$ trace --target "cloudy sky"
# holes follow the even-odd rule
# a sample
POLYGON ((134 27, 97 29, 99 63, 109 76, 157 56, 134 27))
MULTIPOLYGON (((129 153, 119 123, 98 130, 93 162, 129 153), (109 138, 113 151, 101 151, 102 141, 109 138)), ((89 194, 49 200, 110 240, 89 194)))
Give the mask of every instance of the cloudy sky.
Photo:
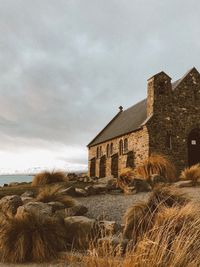
POLYGON ((25 170, 29 168, 42 167, 81 169, 85 168, 87 161, 87 151, 86 146, 95 135, 117 112, 120 105, 126 108, 146 97, 146 81, 148 77, 162 70, 168 73, 174 80, 180 77, 189 69, 195 65, 200 70, 200 0, 170 0, 166 1, 156 0, 0 0, 0 151, 0 172, 6 172, 10 170, 25 170))

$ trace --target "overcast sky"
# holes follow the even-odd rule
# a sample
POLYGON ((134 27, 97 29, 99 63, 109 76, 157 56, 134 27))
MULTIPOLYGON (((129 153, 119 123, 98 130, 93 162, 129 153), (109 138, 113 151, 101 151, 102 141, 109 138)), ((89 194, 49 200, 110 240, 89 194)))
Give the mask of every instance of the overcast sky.
POLYGON ((118 111, 120 104, 126 108, 146 97, 146 80, 154 74, 162 70, 169 74, 174 80, 179 78, 189 69, 195 65, 200 70, 200 1, 196 0, 100 0, 0 0, 0 151, 0 170, 29 168, 42 166, 83 168, 87 162, 87 154, 86 145, 118 111))

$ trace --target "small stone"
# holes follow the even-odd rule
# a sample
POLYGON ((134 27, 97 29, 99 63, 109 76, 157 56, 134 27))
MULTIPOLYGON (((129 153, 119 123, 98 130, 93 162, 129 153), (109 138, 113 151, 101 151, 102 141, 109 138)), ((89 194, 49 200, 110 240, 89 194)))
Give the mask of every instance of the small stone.
POLYGON ((20 196, 23 197, 34 197, 34 192, 32 191, 26 191, 20 196))
POLYGON ((69 216, 81 216, 87 213, 88 212, 88 208, 80 204, 75 205, 74 207, 68 208, 66 210, 66 215, 69 216))

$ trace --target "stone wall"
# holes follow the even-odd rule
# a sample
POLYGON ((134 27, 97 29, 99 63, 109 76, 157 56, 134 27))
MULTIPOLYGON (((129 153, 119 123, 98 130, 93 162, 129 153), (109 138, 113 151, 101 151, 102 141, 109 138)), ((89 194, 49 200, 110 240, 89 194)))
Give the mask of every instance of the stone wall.
POLYGON ((149 138, 148 131, 146 126, 144 126, 143 129, 125 135, 121 137, 118 137, 109 141, 103 143, 89 148, 89 171, 90 169, 90 163, 93 158, 96 158, 96 176, 99 177, 99 168, 100 158, 97 158, 97 148, 101 146, 101 150, 102 152, 101 157, 106 156, 106 176, 111 176, 111 156, 117 153, 118 153, 119 157, 119 175, 121 171, 121 170, 125 168, 126 168, 127 159, 128 155, 128 152, 133 151, 134 157, 134 165, 136 166, 141 163, 144 159, 148 157, 149 153, 149 138), (126 138, 128 139, 128 151, 123 153, 122 155, 119 155, 119 144, 120 140, 123 140, 123 143, 126 138), (113 143, 113 151, 112 155, 107 156, 106 153, 107 148, 107 144, 111 145, 109 144, 113 143))
POLYGON ((154 85, 154 94, 156 98, 153 102, 156 102, 156 109, 154 108, 153 117, 146 124, 150 134, 149 143, 149 148, 150 154, 155 153, 160 153, 166 155, 173 160, 178 170, 181 171, 184 167, 188 166, 188 136, 191 130, 196 128, 200 128, 200 75, 196 69, 192 69, 174 90, 168 88, 163 94, 159 94, 158 90, 159 84, 159 80, 163 78, 163 76, 158 77, 153 81, 154 85), (171 135, 171 148, 166 146, 167 135, 171 135))

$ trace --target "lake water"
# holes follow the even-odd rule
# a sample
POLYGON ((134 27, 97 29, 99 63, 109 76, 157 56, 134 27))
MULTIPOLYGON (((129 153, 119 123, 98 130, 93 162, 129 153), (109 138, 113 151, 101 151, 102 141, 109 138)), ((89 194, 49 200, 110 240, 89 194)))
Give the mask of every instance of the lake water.
POLYGON ((33 176, 31 175, 0 175, 0 186, 2 186, 4 184, 8 184, 12 182, 28 182, 32 181, 33 176))

